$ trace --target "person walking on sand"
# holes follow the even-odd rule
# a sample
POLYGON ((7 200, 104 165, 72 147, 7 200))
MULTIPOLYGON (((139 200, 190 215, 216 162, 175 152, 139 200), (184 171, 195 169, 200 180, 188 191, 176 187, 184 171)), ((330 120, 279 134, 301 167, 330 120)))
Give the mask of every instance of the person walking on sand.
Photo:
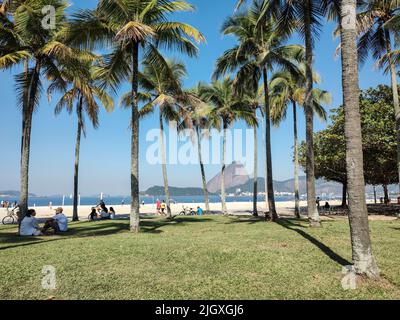
POLYGON ((163 200, 161 204, 161 211, 162 215, 165 215, 166 204, 164 200, 163 200))
POLYGON ((157 214, 160 215, 161 215, 161 203, 159 199, 158 198, 156 202, 156 206, 157 214))

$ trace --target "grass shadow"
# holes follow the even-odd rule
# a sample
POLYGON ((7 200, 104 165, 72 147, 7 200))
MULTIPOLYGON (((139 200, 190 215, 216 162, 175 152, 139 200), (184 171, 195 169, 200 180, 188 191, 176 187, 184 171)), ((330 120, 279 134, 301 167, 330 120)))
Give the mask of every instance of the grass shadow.
MULTIPOLYGON (((18 236, 14 227, 15 232, 0 232, 0 244, 9 244, 10 245, 0 246, 0 251, 20 247, 28 246, 56 241, 66 240, 72 238, 99 237, 118 234, 118 233, 129 232, 129 221, 125 220, 101 220, 91 222, 87 221, 83 222, 71 222, 69 230, 66 232, 57 234, 53 236, 23 237, 18 236)), ((141 217, 141 233, 149 233, 158 234, 164 231, 159 229, 166 226, 183 226, 192 223, 207 222, 211 220, 207 218, 183 217, 179 217, 172 219, 162 219, 155 217, 141 217)))
POLYGON ((336 253, 330 248, 306 232, 300 229, 298 229, 298 225, 293 223, 290 221, 286 219, 279 219, 276 223, 287 229, 293 231, 297 233, 310 242, 318 248, 326 255, 331 259, 339 264, 343 266, 349 265, 353 264, 347 260, 336 253))

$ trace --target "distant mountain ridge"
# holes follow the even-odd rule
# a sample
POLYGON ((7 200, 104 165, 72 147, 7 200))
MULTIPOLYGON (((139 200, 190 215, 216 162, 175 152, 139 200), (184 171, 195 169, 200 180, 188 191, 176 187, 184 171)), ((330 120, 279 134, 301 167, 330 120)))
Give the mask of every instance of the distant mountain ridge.
MULTIPOLYGON (((330 194, 341 195, 342 191, 342 185, 338 183, 331 181, 327 181, 323 179, 317 179, 316 182, 316 191, 319 195, 323 193, 330 194)), ((280 193, 294 193, 294 179, 288 179, 290 180, 278 181, 274 181, 274 191, 280 193)), ((253 178, 246 183, 242 185, 235 188, 231 188, 227 189, 227 193, 235 193, 238 188, 243 192, 253 192, 253 178)), ((299 190, 300 194, 306 194, 306 177, 302 175, 299 179, 299 190)), ((265 192, 265 185, 264 178, 258 178, 257 189, 258 187, 258 192, 265 192)))
MULTIPOLYGON (((20 191, 10 190, 6 190, 4 191, 0 191, 0 197, 9 198, 15 197, 19 198, 20 194, 20 191)), ((38 196, 32 193, 29 193, 29 196, 32 197, 36 197, 38 196)))

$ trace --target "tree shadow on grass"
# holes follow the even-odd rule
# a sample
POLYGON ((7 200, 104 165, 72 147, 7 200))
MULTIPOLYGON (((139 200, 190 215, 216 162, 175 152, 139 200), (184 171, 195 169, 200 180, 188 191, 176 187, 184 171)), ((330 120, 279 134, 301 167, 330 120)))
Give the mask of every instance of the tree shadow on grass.
POLYGON ((343 266, 351 265, 352 263, 347 260, 336 253, 330 248, 309 234, 302 230, 297 228, 299 225, 291 222, 290 220, 284 219, 279 219, 277 222, 278 224, 287 229, 293 231, 297 233, 307 240, 309 241, 318 248, 326 255, 331 259, 336 262, 343 266))
MULTIPOLYGON (((252 216, 235 216, 233 217, 237 219, 231 219, 231 221, 225 223, 228 224, 237 224, 242 223, 253 224, 262 222, 263 223, 270 223, 272 222, 266 220, 264 216, 260 216, 256 217, 252 216)), ((306 219, 296 219, 292 218, 294 219, 284 219, 286 220, 293 226, 302 228, 306 228, 308 227, 301 224, 300 223, 303 222, 308 222, 308 220, 306 219), (297 223, 291 221, 295 221, 299 223, 297 223)))
MULTIPOLYGON (((83 222, 74 222, 70 223, 70 229, 66 232, 57 234, 53 236, 23 237, 18 236, 15 228, 13 232, 0 232, 0 243, 11 245, 0 246, 0 251, 14 248, 46 243, 56 241, 66 240, 75 238, 96 237, 100 237, 129 232, 129 221, 123 220, 105 220, 107 221, 83 222)), ((141 233, 149 233, 158 234, 164 231, 159 229, 166 226, 182 226, 193 223, 206 222, 212 220, 207 218, 181 217, 170 220, 168 219, 161 219, 154 217, 142 217, 140 225, 141 229, 141 233)))

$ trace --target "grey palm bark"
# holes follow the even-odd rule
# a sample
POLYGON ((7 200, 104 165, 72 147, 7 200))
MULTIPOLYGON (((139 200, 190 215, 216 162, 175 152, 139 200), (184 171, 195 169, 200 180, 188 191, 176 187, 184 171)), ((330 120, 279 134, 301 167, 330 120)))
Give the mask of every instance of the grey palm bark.
POLYGON ((138 233, 140 230, 140 217, 139 186, 139 157, 138 159, 139 151, 139 123, 138 100, 138 72, 139 50, 139 43, 134 43, 132 55, 132 77, 131 81, 132 85, 131 90, 132 99, 131 116, 131 187, 131 200, 130 223, 130 228, 131 232, 138 233))
POLYGON ((275 205, 274 190, 273 186, 272 163, 271 140, 271 128, 270 111, 270 107, 268 83, 268 76, 267 71, 265 65, 263 68, 264 94, 265 100, 265 122, 266 126, 265 131, 266 153, 267 163, 267 187, 268 201, 269 211, 271 215, 272 221, 276 221, 278 218, 275 205))
POLYGON ((359 102, 358 66, 357 45, 357 37, 355 17, 356 17, 356 0, 342 0, 341 7, 342 14, 341 18, 342 72, 343 97, 345 113, 346 160, 348 181, 349 207, 349 219, 354 269, 357 274, 366 275, 373 278, 379 277, 379 270, 372 252, 369 228, 368 215, 365 196, 365 183, 364 176, 361 125, 359 102))
POLYGON ((315 180, 314 147, 313 140, 314 122, 314 114, 312 106, 313 76, 313 49, 311 24, 311 0, 305 0, 305 17, 304 15, 305 22, 305 35, 306 57, 306 95, 304 109, 305 107, 306 127, 306 138, 307 152, 306 163, 307 197, 308 216, 311 227, 321 227, 320 216, 316 204, 315 180))
POLYGON ((399 102, 398 85, 397 81, 395 64, 391 56, 392 51, 391 40, 389 31, 386 31, 386 35, 387 41, 386 40, 390 73, 391 77, 391 82, 393 97, 393 102, 395 110, 396 121, 397 141, 397 164, 399 180, 399 185, 398 183, 399 191, 400 195, 400 107, 399 102))
POLYGON ((205 202, 206 209, 206 213, 209 214, 210 213, 209 200, 206 178, 205 174, 205 170, 202 158, 202 148, 201 139, 202 139, 199 126, 196 126, 197 143, 198 151, 198 155, 200 166, 202 181, 203 190, 205 202))
POLYGON ((78 193, 79 195, 78 186, 79 168, 80 146, 81 136, 83 123, 82 114, 82 107, 83 99, 84 98, 80 97, 78 106, 77 111, 77 117, 78 121, 76 141, 75 152, 74 175, 74 183, 73 206, 73 215, 72 220, 75 221, 79 221, 78 208, 78 193))
POLYGON ((300 219, 300 209, 299 188, 299 173, 298 175, 299 167, 299 154, 298 141, 297 120, 297 109, 296 102, 292 100, 293 106, 293 114, 294 136, 294 180, 295 202, 295 214, 296 218, 300 219))
POLYGON ((41 65, 40 61, 37 61, 34 69, 31 76, 29 87, 27 91, 26 102, 23 103, 23 122, 22 143, 20 178, 20 198, 19 225, 27 213, 28 207, 29 183, 29 173, 30 151, 31 135, 32 123, 32 119, 38 88, 41 65))
POLYGON ((253 171, 254 175, 253 182, 253 216, 258 216, 257 201, 257 196, 258 192, 257 188, 258 180, 258 160, 257 162, 258 156, 258 151, 257 126, 253 126, 254 138, 254 167, 253 171))
POLYGON ((228 215, 228 212, 226 204, 225 182, 225 175, 226 163, 225 165, 226 157, 226 143, 227 125, 225 120, 223 120, 223 141, 222 160, 221 181, 221 198, 222 212, 224 215, 228 215))
POLYGON ((162 159, 162 169, 164 185, 164 188, 166 200, 167 218, 172 218, 170 203, 170 198, 168 180, 167 169, 166 154, 165 150, 164 133, 164 126, 163 121, 162 108, 160 108, 159 116, 160 134, 160 144, 162 159))
MULTIPOLYGON (((267 189, 268 191, 267 174, 267 152, 266 145, 265 136, 264 134, 262 135, 263 139, 262 140, 264 148, 264 158, 263 156, 264 164, 264 183, 265 199, 264 197, 265 203, 265 208, 268 212, 269 208, 268 201, 268 196, 267 189)), ((263 116, 263 124, 264 126, 265 119, 263 116)))

